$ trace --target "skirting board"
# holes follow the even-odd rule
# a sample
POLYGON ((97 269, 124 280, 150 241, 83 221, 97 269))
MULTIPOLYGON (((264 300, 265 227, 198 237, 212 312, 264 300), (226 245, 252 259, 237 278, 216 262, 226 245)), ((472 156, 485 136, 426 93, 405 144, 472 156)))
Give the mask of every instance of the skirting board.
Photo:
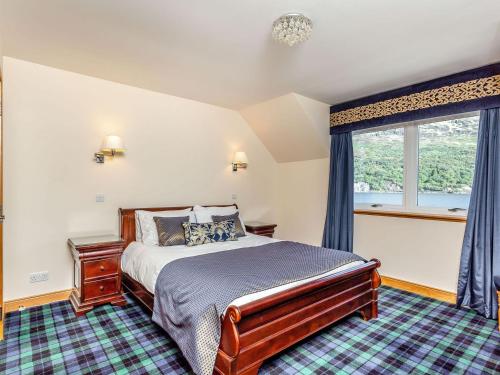
POLYGON ((65 290, 39 295, 4 302, 4 309, 5 313, 19 310, 19 308, 25 308, 43 305, 55 302, 63 301, 68 300, 71 292, 71 290, 65 290))
MULTIPOLYGON (((385 276, 381 276, 382 284, 399 289, 439 300, 454 304, 456 301, 456 294, 442 290, 414 283, 385 276)), ((34 296, 4 302, 4 312, 7 313, 19 310, 19 308, 27 308, 61 301, 68 300, 71 292, 71 290, 65 290, 61 291, 55 292, 34 296)))
POLYGON ((388 286, 410 292, 427 297, 446 302, 453 304, 457 303, 456 302, 456 294, 451 292, 446 291, 418 284, 402 280, 385 276, 381 276, 382 284, 388 286))

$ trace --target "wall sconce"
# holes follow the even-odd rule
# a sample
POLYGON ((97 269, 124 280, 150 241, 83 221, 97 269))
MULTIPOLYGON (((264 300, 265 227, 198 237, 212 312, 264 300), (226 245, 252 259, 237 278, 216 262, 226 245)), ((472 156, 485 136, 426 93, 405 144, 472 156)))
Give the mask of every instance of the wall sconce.
POLYGON ((239 168, 247 168, 248 162, 247 156, 246 156, 245 152, 239 151, 235 153, 233 159, 232 166, 232 170, 236 172, 239 168))
POLYGON ((125 152, 122 141, 120 137, 115 135, 109 135, 104 138, 103 144, 100 151, 94 154, 96 163, 104 163, 104 159, 105 155, 111 156, 113 157, 117 154, 125 152))

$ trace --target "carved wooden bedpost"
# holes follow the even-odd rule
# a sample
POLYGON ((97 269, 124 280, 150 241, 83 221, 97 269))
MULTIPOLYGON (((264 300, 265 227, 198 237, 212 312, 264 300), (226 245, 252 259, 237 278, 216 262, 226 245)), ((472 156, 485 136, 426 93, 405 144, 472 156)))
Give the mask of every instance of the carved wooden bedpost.
POLYGON ((238 329, 237 324, 241 319, 241 312, 237 306, 231 305, 227 309, 222 321, 221 328, 221 338, 215 366, 214 373, 225 374, 236 374, 237 370, 236 365, 237 365, 236 360, 240 350, 239 332, 238 329))

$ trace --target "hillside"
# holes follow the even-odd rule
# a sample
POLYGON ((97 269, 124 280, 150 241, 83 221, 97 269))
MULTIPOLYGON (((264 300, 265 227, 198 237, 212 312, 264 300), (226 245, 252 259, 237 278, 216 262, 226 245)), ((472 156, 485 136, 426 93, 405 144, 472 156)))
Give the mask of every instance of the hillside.
MULTIPOLYGON (((472 185, 477 138, 478 122, 478 116, 460 119, 443 121, 419 126, 419 191, 425 192, 469 193, 472 185)), ((353 142, 355 161, 355 191, 394 192, 403 191, 403 149, 404 135, 403 128, 353 135, 353 142)))

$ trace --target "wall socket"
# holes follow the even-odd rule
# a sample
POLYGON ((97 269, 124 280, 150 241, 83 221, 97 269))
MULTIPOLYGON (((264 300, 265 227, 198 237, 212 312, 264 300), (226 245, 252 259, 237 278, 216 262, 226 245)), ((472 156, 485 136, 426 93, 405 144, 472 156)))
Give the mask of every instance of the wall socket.
POLYGON ((96 201, 97 203, 101 203, 105 202, 105 198, 104 194, 97 194, 96 197, 96 201))
POLYGON ((39 272, 31 273, 29 276, 30 283, 32 283, 48 281, 49 274, 48 271, 43 271, 39 272))

